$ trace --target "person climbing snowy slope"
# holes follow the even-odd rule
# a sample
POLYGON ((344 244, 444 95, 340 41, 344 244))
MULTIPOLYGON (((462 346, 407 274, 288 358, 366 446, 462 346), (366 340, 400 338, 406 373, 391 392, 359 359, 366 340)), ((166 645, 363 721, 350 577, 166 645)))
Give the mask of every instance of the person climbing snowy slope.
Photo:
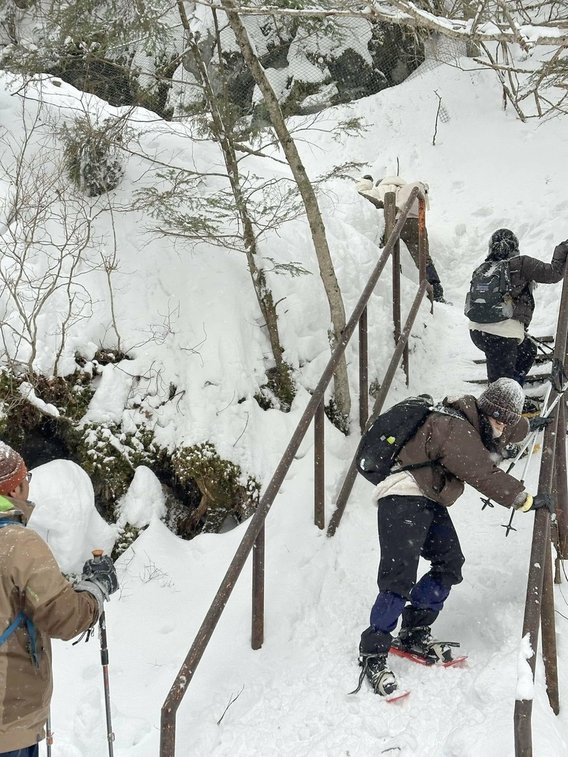
POLYGON ((400 650, 420 656, 431 663, 451 661, 451 644, 436 641, 431 634, 431 628, 453 587, 461 582, 464 557, 448 509, 464 492, 464 481, 502 505, 526 512, 543 507, 553 509, 549 494, 532 495, 520 481, 497 467, 503 446, 524 439, 530 428, 529 422, 521 416, 525 394, 517 382, 506 377, 492 383, 478 398, 470 395, 445 399, 440 407, 431 412, 416 433, 402 448, 398 457, 399 467, 423 465, 411 471, 396 469, 375 488, 373 496, 378 505, 378 529, 381 554, 378 575, 379 592, 370 613, 370 624, 362 633, 359 648, 359 663, 362 668, 359 686, 366 675, 375 693, 388 697, 396 692, 399 683, 387 664, 388 652, 393 644, 400 650), (420 556, 430 562, 430 570, 417 581, 417 573, 420 556), (392 634, 402 616, 401 630, 395 640, 392 634))
MULTIPOLYGON (((500 228, 493 233, 489 241, 489 252, 484 262, 475 269, 467 296, 464 313, 469 320, 470 337, 475 346, 486 354, 488 382, 493 382, 502 377, 513 378, 522 385, 535 360, 537 349, 535 342, 527 333, 535 308, 533 293, 535 283, 553 284, 562 280, 568 252, 568 239, 555 246, 550 264, 526 255, 519 255, 519 240, 510 229, 500 228)), ((527 403, 525 410, 530 411, 536 409, 527 403)))

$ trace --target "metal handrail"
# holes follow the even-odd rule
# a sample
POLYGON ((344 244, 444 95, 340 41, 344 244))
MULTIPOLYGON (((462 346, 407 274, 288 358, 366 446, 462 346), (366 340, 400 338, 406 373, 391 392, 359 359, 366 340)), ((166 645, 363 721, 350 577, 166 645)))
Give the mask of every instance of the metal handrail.
MULTIPOLYGON (((423 252, 425 248, 425 206, 420 205, 418 222, 419 234, 419 289, 404 326, 397 340, 395 349, 374 403, 373 410, 370 416, 364 425, 367 429, 381 411, 387 396, 398 365, 403 355, 407 360, 407 344, 410 333, 427 285, 425 275, 426 261, 423 252)), ((340 523, 357 475, 356 457, 355 453, 348 468, 336 502, 336 508, 329 522, 327 533, 330 537, 334 535, 340 523)), ((395 338, 401 326, 397 328, 395 319, 395 338)))
MULTIPOLYGON (((535 513, 522 634, 523 639, 527 638, 533 653, 527 661, 534 682, 539 631, 539 625, 542 624, 543 655, 549 703, 556 715, 559 711, 559 695, 556 650, 551 543, 551 518, 546 508, 541 508, 535 513)), ((553 412, 553 421, 545 430, 538 486, 538 493, 551 493, 553 485, 557 496, 562 496, 557 503, 560 530, 558 544, 566 543, 566 527, 568 510, 565 453, 566 449, 565 400, 563 396, 553 412), (564 454, 564 460, 559 459, 559 453, 564 454), (556 442, 562 436, 562 443, 556 442)), ((532 699, 516 699, 514 714, 515 757, 532 757, 532 699)), ((557 364, 565 365, 568 357, 568 266, 565 271, 555 339, 554 359, 557 364)), ((552 401, 563 392, 553 383, 550 399, 552 401)))
MULTIPOLYGON (((175 716, 180 704, 251 550, 253 550, 253 593, 252 648, 258 648, 262 645, 264 604, 263 585, 264 551, 264 522, 312 420, 317 417, 316 427, 319 443, 315 445, 316 485, 315 502, 323 501, 321 491, 323 486, 322 465, 324 393, 361 318, 365 322, 367 304, 392 252, 400 237, 400 233, 415 199, 419 200, 419 289, 411 309, 412 319, 408 319, 395 350, 399 360, 410 332, 409 322, 413 321, 426 290, 424 245, 425 199, 418 187, 414 187, 374 268, 311 397, 247 528, 208 611, 162 706, 161 721, 160 757, 175 757, 175 716)), ((390 374, 389 385, 396 368, 392 360, 386 374, 390 374)), ((316 515, 316 524, 323 528, 321 513, 316 515)))

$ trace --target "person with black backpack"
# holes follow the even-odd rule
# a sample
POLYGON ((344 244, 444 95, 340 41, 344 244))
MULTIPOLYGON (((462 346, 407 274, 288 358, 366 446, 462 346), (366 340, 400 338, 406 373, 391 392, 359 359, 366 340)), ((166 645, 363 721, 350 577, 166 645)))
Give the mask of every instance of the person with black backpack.
POLYGON ((388 698, 397 696, 398 681, 386 663, 389 650, 411 655, 427 664, 451 663, 453 642, 441 642, 432 638, 431 626, 441 611, 452 587, 461 582, 464 557, 448 509, 464 492, 464 481, 500 505, 526 512, 546 507, 553 512, 552 500, 548 494, 531 495, 521 482, 498 467, 502 446, 525 438, 532 425, 521 415, 525 394, 517 382, 508 378, 499 378, 477 398, 471 395, 445 399, 438 405, 430 404, 427 412, 420 412, 418 398, 394 406, 368 428, 371 437, 374 424, 380 442, 361 443, 357 461, 360 472, 376 484, 373 496, 378 505, 378 527, 380 550, 378 577, 379 592, 370 614, 370 625, 362 633, 359 646, 359 663, 362 668, 359 687, 366 675, 375 693, 388 698), (389 468, 378 461, 373 465, 373 456, 388 458, 383 442, 394 446, 403 442, 389 468), (381 427, 380 418, 394 423, 397 409, 409 406, 409 421, 403 416, 394 428, 381 427), (416 581, 420 557, 430 562, 430 570, 416 581), (406 425, 410 437, 397 440, 398 429, 406 425), (396 638, 391 635, 402 617, 400 632, 396 638))
POLYGON ((488 382, 493 382, 501 377, 513 378, 522 385, 535 360, 537 348, 528 331, 535 307, 533 292, 535 283, 551 284, 562 280, 568 249, 568 239, 556 246, 550 264, 526 255, 519 255, 519 241, 512 231, 502 228, 493 233, 489 242, 489 252, 485 260, 473 273, 464 311, 469 321, 470 335, 473 343, 486 354, 488 382))

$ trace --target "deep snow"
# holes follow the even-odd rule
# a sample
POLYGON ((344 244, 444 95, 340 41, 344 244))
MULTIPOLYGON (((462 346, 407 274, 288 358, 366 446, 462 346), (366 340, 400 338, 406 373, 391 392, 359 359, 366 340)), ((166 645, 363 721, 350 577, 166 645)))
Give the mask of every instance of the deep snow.
MULTIPOLYGON (((478 495, 470 488, 451 511, 467 558, 462 585, 456 587, 434 629, 439 638, 458 639, 469 658, 467 669, 431 670, 394 658, 393 667, 412 696, 398 705, 388 705, 365 688, 356 696, 347 696, 357 681, 356 648, 374 598, 378 550, 370 484, 358 480, 336 537, 329 539, 312 524, 312 435, 308 433, 267 521, 266 640, 261 651, 250 650, 250 566, 246 567, 177 714, 177 755, 361 757, 383 753, 411 757, 508 757, 513 754, 513 710, 519 670, 523 679, 521 628, 533 515, 516 515, 517 531, 505 538, 503 526, 510 514, 501 508, 482 510, 478 495)), ((412 337, 409 390, 399 374, 391 400, 422 390, 437 396, 477 390, 466 379, 484 374, 467 332, 461 306, 471 269, 483 258, 490 233, 502 225, 518 233, 522 251, 549 260, 554 244, 567 237, 564 165, 568 165, 568 134, 563 120, 519 122, 511 111, 502 112, 499 88, 489 73, 429 65, 398 87, 323 115, 320 130, 300 147, 312 176, 345 159, 364 161, 375 178, 399 170, 407 180, 422 179, 430 184, 431 208, 427 219, 432 253, 451 305, 424 306, 412 337), (364 116, 370 127, 364 136, 338 139, 333 127, 346 113, 364 116), (447 116, 432 146, 437 91, 442 98, 447 116)), ((143 217, 125 212, 115 218, 120 264, 116 282, 120 326, 135 358, 125 367, 106 370, 87 417, 137 419, 134 403, 154 381, 157 408, 161 382, 187 388, 184 398, 159 409, 156 429, 161 442, 173 445, 211 438, 223 453, 267 483, 308 398, 302 388, 289 415, 260 410, 251 396, 262 377, 266 347, 240 256, 211 249, 206 255, 148 237, 143 217), (162 325, 161 339, 143 340, 162 325), (116 397, 131 403, 125 412, 116 397)), ((116 757, 154 757, 158 754, 160 708, 247 524, 221 535, 202 535, 187 543, 172 535, 159 520, 162 502, 149 471, 140 472, 123 510, 133 523, 151 523, 118 563, 121 588, 107 607, 112 705, 116 757)), ((106 753, 104 707, 97 640, 86 643, 54 643, 55 690, 53 702, 54 757, 100 757, 106 753)), ((275 278, 275 298, 286 297, 281 323, 287 360, 302 367, 299 386, 313 387, 326 361, 328 316, 305 225, 297 220, 270 241, 270 256, 302 261, 315 275, 298 279, 275 278)), ((58 462, 35 470, 31 495, 50 516, 44 530, 63 568, 78 568, 91 547, 110 547, 115 531, 97 520, 88 483, 72 465, 58 462)), ((348 313, 353 307, 376 258, 382 216, 346 182, 335 181, 322 199, 327 229, 348 313)), ((555 587, 562 711, 556 718, 548 707, 539 656, 533 714, 534 753, 539 757, 568 755, 567 723, 562 677, 566 651, 568 593, 564 584, 555 587)), ((218 161, 217 152, 206 144, 193 151, 181 125, 159 123, 138 110, 134 124, 147 149, 189 165, 218 161)), ((387 283, 380 283, 371 310, 372 375, 378 375, 392 349, 387 283)), ((357 440, 356 431, 348 440, 326 424, 327 515, 357 440)), ((533 334, 552 333, 556 319, 559 285, 539 288, 533 334)), ((103 298, 75 341, 87 352, 105 338, 109 321, 103 298)), ((132 157, 117 199, 124 204, 140 182, 149 181, 143 161, 132 157)), ((78 93, 65 85, 54 87, 46 80, 43 94, 65 113, 77 104, 78 93)), ((4 93, 1 98, 4 127, 18 120, 15 99, 4 93)), ((405 299, 408 303, 415 270, 406 263, 405 299)), ((536 484, 537 463, 531 463, 527 486, 536 484)), ((105 111, 106 105, 84 96, 83 104, 105 111)), ((252 170, 267 170, 264 162, 251 160, 252 170)))

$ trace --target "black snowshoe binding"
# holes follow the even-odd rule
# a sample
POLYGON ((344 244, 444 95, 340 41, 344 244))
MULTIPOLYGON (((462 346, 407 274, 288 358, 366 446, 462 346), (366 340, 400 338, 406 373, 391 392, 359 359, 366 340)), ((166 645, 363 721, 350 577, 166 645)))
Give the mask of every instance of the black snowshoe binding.
POLYGON ((359 664, 362 668, 357 687, 351 694, 357 693, 361 688, 363 680, 366 676, 376 694, 387 698, 394 693, 398 687, 397 679, 387 665, 387 657, 392 639, 391 634, 375 630, 370 626, 362 633, 359 648, 359 664))
POLYGON ((541 414, 541 410, 543 403, 543 401, 536 398, 526 398, 523 406, 522 413, 523 417, 529 419, 537 416, 541 414))
POLYGON ((375 693, 384 697, 388 697, 396 692, 398 685, 395 675, 387 666, 387 654, 362 655, 359 656, 359 664, 362 668, 357 688, 349 694, 357 693, 361 688, 364 677, 366 676, 370 683, 375 693))
POLYGON ((444 642, 433 639, 431 635, 431 630, 429 626, 423 626, 419 627, 414 627, 401 630, 398 636, 392 640, 392 647, 404 653, 418 657, 423 659, 426 664, 448 663, 453 661, 452 648, 461 646, 456 642, 444 642))

